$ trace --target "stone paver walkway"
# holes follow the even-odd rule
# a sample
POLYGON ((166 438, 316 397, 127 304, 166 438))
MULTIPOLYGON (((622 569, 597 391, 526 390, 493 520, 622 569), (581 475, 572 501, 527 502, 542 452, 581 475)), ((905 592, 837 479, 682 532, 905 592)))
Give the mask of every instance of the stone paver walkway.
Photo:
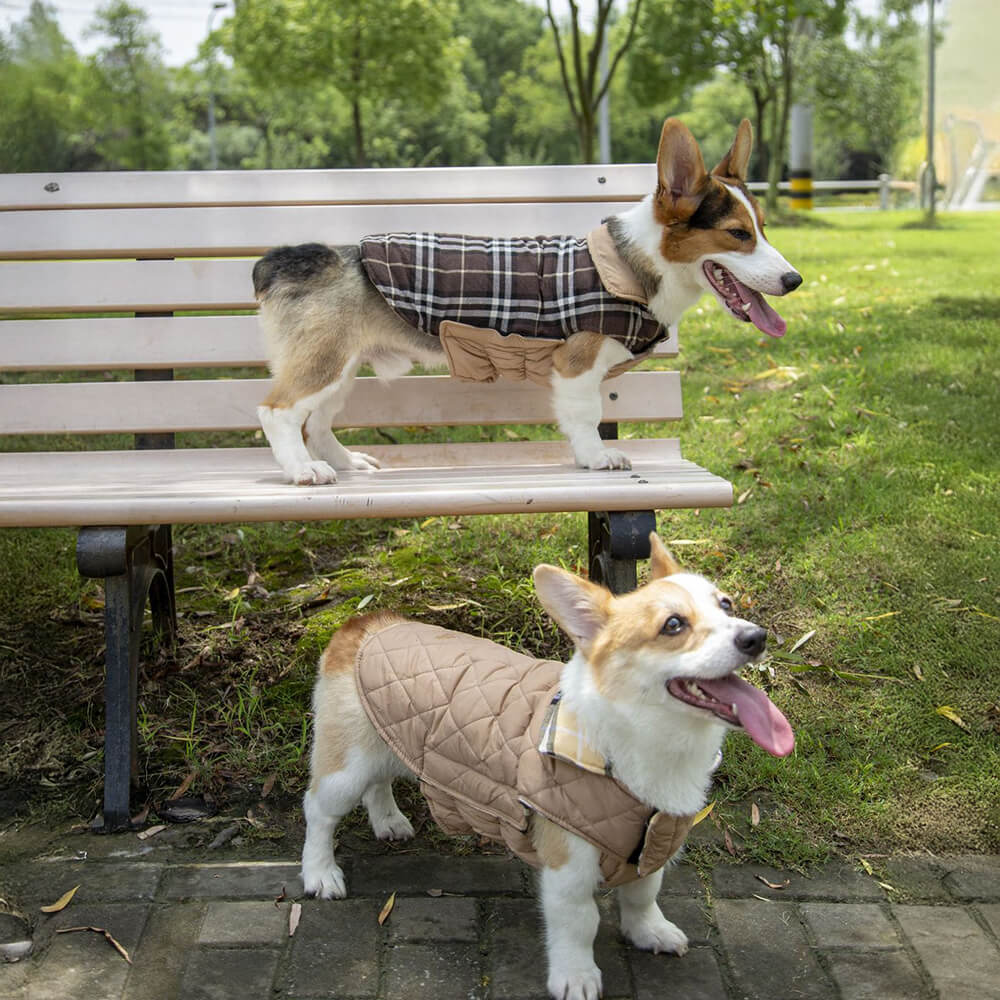
MULTIPOLYGON (((344 901, 303 900, 298 929, 289 936, 289 916, 302 888, 296 862, 285 861, 201 863, 113 848, 117 838, 101 838, 101 856, 66 855, 10 863, 0 874, 3 895, 16 900, 32 922, 32 956, 13 964, 0 964, 0 996, 14 1000, 204 1000, 313 997, 403 1000, 522 1000, 545 997, 545 961, 532 873, 517 862, 494 856, 450 857, 402 847, 390 854, 365 857, 343 853, 351 897, 344 901), (83 926, 105 929, 131 954, 130 965, 99 932, 58 933, 60 929, 83 926), (81 887, 68 907, 50 916, 38 911, 77 883, 81 887), (394 908, 381 927, 377 918, 391 891, 397 893, 394 908)), ((933 1000, 1000 1000, 1000 857, 892 859, 879 868, 880 879, 898 890, 890 893, 874 878, 843 863, 833 863, 809 878, 754 865, 720 865, 705 879, 683 864, 665 879, 662 908, 688 934, 693 947, 683 959, 645 954, 626 946, 617 933, 612 898, 601 899, 602 922, 596 946, 607 998, 710 1000, 933 1000)))

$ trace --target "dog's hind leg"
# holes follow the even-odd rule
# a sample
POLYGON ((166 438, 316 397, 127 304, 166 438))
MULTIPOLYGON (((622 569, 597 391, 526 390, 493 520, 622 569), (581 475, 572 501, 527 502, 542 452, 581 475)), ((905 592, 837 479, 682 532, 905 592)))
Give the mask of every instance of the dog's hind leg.
POLYGON ((578 466, 594 469, 627 469, 631 467, 628 458, 619 450, 606 448, 598 432, 602 411, 600 384, 609 370, 616 365, 631 358, 632 354, 618 341, 597 333, 580 332, 570 337, 553 354, 553 368, 551 379, 553 408, 558 425, 571 444, 578 466))
POLYGON ((380 464, 375 458, 362 452, 349 451, 338 441, 331 428, 334 417, 343 408, 353 386, 354 376, 359 364, 352 362, 337 380, 323 390, 323 398, 319 400, 306 419, 302 435, 308 453, 314 460, 327 463, 333 470, 350 470, 371 471, 379 468, 380 464))
POLYGON ((639 949, 660 953, 686 954, 688 948, 688 938, 678 927, 664 917, 655 899, 662 883, 663 868, 647 876, 620 886, 617 891, 620 913, 620 925, 623 936, 639 949))
POLYGON ((413 838, 414 832, 411 823, 398 807, 393 794, 391 781, 381 781, 371 785, 363 795, 362 801, 367 811, 372 829, 378 839, 385 840, 403 840, 413 838))

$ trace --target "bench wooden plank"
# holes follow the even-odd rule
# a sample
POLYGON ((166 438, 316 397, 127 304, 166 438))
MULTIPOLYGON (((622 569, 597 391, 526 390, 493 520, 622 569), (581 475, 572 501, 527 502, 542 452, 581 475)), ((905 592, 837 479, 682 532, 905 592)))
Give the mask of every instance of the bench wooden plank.
POLYGON ((257 256, 276 245, 319 241, 333 245, 353 244, 370 233, 430 231, 493 235, 500 237, 545 234, 584 234, 622 207, 608 202, 574 204, 516 204, 260 207, 249 212, 242 208, 220 207, 88 210, 68 212, 16 211, 5 213, 0 228, 0 259, 131 258, 257 256))
MULTIPOLYGON (((240 316, 109 318, 68 318, 56 320, 12 320, 0 322, 0 370, 15 371, 88 370, 161 368, 265 366, 266 360, 262 338, 255 315, 240 316)), ((677 353, 676 334, 659 343, 654 353, 656 357, 674 357, 677 353)))
MULTIPOLYGON (((60 433, 155 433, 168 431, 259 430, 256 408, 268 394, 269 379, 252 379, 134 382, 17 384, 0 387, 0 433, 22 435, 60 433)), ((387 385, 374 378, 359 378, 343 413, 337 419, 337 427, 356 427, 467 424, 473 414, 477 424, 553 422, 549 390, 529 382, 502 381, 488 385, 441 376, 408 376, 387 385)), ((603 383, 604 419, 637 421, 679 419, 682 415, 680 384, 677 372, 631 372, 603 383)))
POLYGON ((296 205, 510 201, 638 200, 656 186, 655 164, 557 166, 248 171, 43 173, 0 175, 0 209, 131 207, 296 205))
MULTIPOLYGON (((334 486, 303 488, 284 484, 268 448, 134 452, 0 454, 0 526, 178 523, 217 523, 282 519, 305 520, 481 514, 653 509, 730 505, 731 484, 676 456, 676 444, 645 440, 620 443, 633 460, 633 471, 591 471, 574 468, 562 442, 550 443, 562 451, 532 447, 522 453, 523 463, 502 446, 507 465, 491 453, 492 445, 465 446, 469 466, 436 465, 435 446, 414 446, 393 456, 412 460, 413 466, 385 468, 373 473, 346 472, 334 486), (418 465, 420 448, 429 449, 430 467, 418 465)), ((389 460, 388 449, 373 447, 372 452, 389 460)))
POLYGON ((139 261, 104 260, 12 263, 0 263, 0 317, 44 313, 219 310, 247 310, 256 308, 251 280, 252 260, 157 260, 139 261))
POLYGON ((94 370, 152 368, 262 366, 267 363, 256 316, 108 318, 72 318, 53 320, 11 320, 0 323, 0 371, 94 370))

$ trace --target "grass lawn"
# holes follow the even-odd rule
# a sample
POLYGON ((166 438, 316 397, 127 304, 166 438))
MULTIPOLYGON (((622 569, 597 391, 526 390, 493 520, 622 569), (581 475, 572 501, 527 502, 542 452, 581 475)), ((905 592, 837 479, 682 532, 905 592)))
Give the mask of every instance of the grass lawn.
MULTIPOLYGON (((678 427, 622 426, 623 435, 680 435, 685 456, 733 480, 739 502, 731 509, 662 513, 659 531, 683 561, 739 594, 744 615, 769 627, 771 655, 760 678, 797 730, 797 749, 789 759, 773 760, 740 735, 730 735, 714 789, 716 832, 728 831, 738 856, 803 866, 835 853, 866 857, 905 850, 1000 851, 1000 568, 997 555, 1000 385, 1000 293, 993 284, 1000 215, 945 216, 938 231, 909 228, 913 214, 827 214, 828 227, 774 228, 770 236, 807 279, 801 289, 778 305, 790 327, 785 339, 763 341, 705 299, 680 330, 686 417, 678 427)), ((557 657, 569 648, 533 602, 528 574, 540 560, 583 568, 586 541, 583 515, 175 528, 182 641, 173 655, 148 662, 141 679, 141 767, 156 802, 194 772, 194 789, 222 795, 277 773, 277 785, 292 801, 305 783, 309 691, 315 659, 333 628, 359 606, 391 607, 557 657)), ((71 531, 0 531, 0 667, 6 695, 0 708, 0 816, 90 817, 100 789, 102 722, 100 589, 75 575, 71 531)))

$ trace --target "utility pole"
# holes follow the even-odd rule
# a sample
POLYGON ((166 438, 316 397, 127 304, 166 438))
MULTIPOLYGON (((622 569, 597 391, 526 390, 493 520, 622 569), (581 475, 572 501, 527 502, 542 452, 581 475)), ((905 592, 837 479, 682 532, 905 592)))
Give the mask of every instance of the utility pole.
MULTIPOLYGON (((599 154, 600 162, 607 164, 611 163, 611 141, 609 112, 610 86, 599 100, 598 116, 599 154)), ((599 78, 601 82, 607 79, 608 73, 608 35, 611 22, 609 17, 608 27, 603 34, 599 60, 599 78)))
POLYGON ((934 163, 935 119, 935 51, 934 0, 928 0, 928 85, 927 108, 927 148, 921 195, 926 212, 926 221, 930 226, 936 222, 936 193, 937 183, 934 163))

